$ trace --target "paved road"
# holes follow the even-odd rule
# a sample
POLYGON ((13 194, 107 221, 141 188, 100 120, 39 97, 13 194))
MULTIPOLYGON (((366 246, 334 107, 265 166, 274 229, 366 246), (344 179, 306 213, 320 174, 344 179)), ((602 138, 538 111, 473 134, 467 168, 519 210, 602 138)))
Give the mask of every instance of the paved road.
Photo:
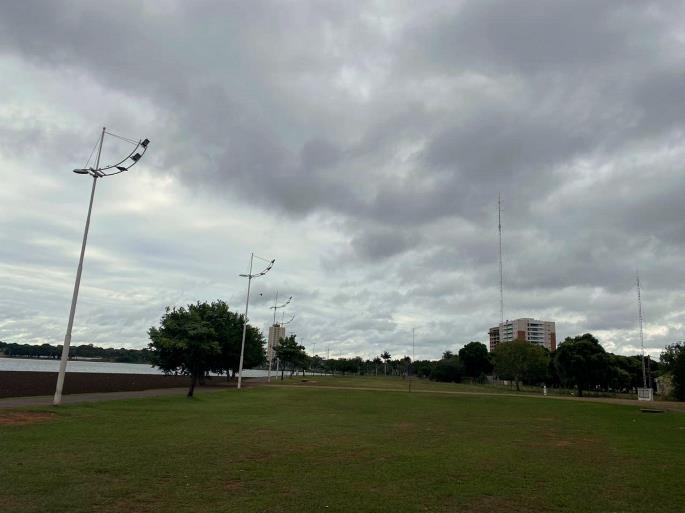
MULTIPOLYGON (((138 391, 119 392, 97 393, 75 394, 63 395, 63 404, 70 404, 105 401, 131 399, 164 396, 182 396, 187 394, 187 387, 175 388, 154 389, 138 391)), ((11 409, 27 407, 46 406, 52 406, 53 395, 48 396, 37 396, 10 398, 4 398, 0 399, 0 409, 11 409)), ((216 392, 230 388, 223 385, 223 387, 196 387, 196 393, 204 394, 208 392, 216 392)))

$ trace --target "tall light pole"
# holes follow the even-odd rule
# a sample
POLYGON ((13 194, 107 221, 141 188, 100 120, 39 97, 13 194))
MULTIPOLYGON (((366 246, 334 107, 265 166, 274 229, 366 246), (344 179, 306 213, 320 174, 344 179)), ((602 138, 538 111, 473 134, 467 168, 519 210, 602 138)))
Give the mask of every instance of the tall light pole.
POLYGON ((138 162, 146 151, 150 141, 146 139, 137 141, 119 136, 108 131, 103 126, 97 145, 97 153, 94 167, 88 167, 90 156, 83 169, 74 169, 73 173, 92 176, 93 180, 88 210, 79 261, 76 276, 68 322, 61 357, 53 404, 57 405, 61 404, 63 388, 69 354, 69 348, 72 335, 72 331, 81 279, 85 252, 96 186, 98 178, 116 175, 128 170, 138 162), (104 138, 106 134, 125 141, 135 146, 132 152, 117 163, 100 167, 100 162, 104 138))
MULTIPOLYGON (((271 383, 271 367, 273 363, 273 353, 275 349, 275 345, 274 345, 277 341, 275 340, 276 334, 276 327, 277 325, 275 321, 272 327, 274 336, 273 338, 269 335, 269 345, 267 353, 267 358, 269 361, 269 366, 266 373, 266 379, 267 383, 271 383)), ((281 312, 281 322, 279 326, 284 327, 291 323, 295 318, 295 313, 285 322, 285 312, 281 312)), ((290 303, 290 300, 294 297, 290 296, 289 300, 283 305, 276 308, 283 308, 290 303)), ((278 357, 276 360, 276 372, 278 372, 278 357)), ((274 311, 274 318, 276 318, 276 314, 274 311)), ((274 306, 269 308, 276 307, 274 302, 274 306)))
POLYGON ((264 275, 270 271, 275 263, 275 259, 269 261, 257 256, 261 260, 263 260, 268 263, 267 267, 259 273, 254 274, 252 273, 253 267, 253 263, 255 256, 253 251, 251 254, 248 274, 240 274, 239 277, 248 277, 248 282, 245 313, 244 316, 244 323, 242 336, 241 349, 239 364, 239 371, 237 388, 241 390, 243 365, 244 359, 244 354, 246 335, 248 320, 248 313, 250 294, 251 280, 264 275))
POLYGON ((285 308, 292 301, 293 297, 294 296, 290 296, 286 302, 280 305, 277 304, 278 298, 278 291, 276 291, 275 301, 274 302, 274 306, 268 308, 275 310, 274 311, 274 315, 273 322, 274 326, 276 324, 276 320, 277 310, 285 308))
MULTIPOLYGON (((271 372, 272 368, 273 354, 275 347, 277 341, 275 340, 276 334, 276 317, 278 309, 285 308, 293 300, 291 295, 286 302, 281 305, 277 305, 278 297, 278 289, 275 296, 274 306, 269 308, 274 310, 274 318, 272 326, 273 337, 270 337, 268 344, 268 353, 267 355, 268 361, 267 382, 271 383, 271 372)), ((283 324, 281 322, 281 327, 283 324)))

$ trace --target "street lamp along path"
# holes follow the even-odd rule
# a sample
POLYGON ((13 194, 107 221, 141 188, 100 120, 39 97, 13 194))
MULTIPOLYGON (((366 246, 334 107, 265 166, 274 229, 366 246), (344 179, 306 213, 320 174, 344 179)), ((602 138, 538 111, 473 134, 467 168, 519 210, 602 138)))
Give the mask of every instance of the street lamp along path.
MULTIPOLYGON (((267 363, 268 367, 267 376, 267 382, 271 383, 271 372, 272 368, 273 352, 275 348, 275 341, 270 339, 267 345, 267 363)), ((278 309, 285 309, 291 302, 294 296, 290 296, 286 302, 278 306, 278 291, 277 289, 274 302, 274 306, 268 308, 275 310, 274 311, 273 329, 275 329, 277 325, 276 322, 276 318, 278 309)), ((280 324, 283 326, 283 323, 280 324)))
POLYGON ((74 319, 82 272, 85 251, 91 216, 95 190, 98 178, 116 175, 128 170, 138 163, 147 150, 150 142, 147 138, 140 140, 134 140, 108 132, 104 126, 96 144, 97 153, 94 167, 88 167, 93 152, 83 168, 72 170, 76 174, 93 176, 93 180, 88 211, 73 293, 68 323, 63 346, 53 403, 55 405, 61 404, 62 394, 68 359, 74 319), (113 164, 100 167, 100 162, 105 135, 111 136, 126 142, 134 146, 133 150, 124 158, 113 164))
POLYGON ((272 268, 275 262, 275 259, 269 260, 264 259, 254 254, 254 251, 250 256, 249 272, 246 274, 241 274, 238 276, 248 278, 248 282, 244 323, 242 337, 237 388, 241 390, 242 382, 242 375, 247 324, 248 324, 248 314, 251 282, 253 278, 261 277, 269 272, 272 268), (257 273, 253 274, 253 269, 254 257, 268 263, 267 267, 257 273))

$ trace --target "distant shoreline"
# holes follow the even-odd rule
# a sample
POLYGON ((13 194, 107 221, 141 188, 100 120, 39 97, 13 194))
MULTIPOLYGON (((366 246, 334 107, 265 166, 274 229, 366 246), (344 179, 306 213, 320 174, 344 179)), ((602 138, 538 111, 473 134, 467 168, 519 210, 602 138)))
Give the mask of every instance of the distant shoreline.
MULTIPOLYGON (((123 362, 112 359, 108 359, 96 357, 95 358, 83 357, 69 357, 69 361, 84 361, 96 363, 98 362, 109 363, 123 363, 130 364, 151 365, 147 362, 123 362)), ((43 360, 54 361, 59 361, 60 357, 33 356, 25 355, 10 355, 0 354, 0 358, 9 359, 43 360)))

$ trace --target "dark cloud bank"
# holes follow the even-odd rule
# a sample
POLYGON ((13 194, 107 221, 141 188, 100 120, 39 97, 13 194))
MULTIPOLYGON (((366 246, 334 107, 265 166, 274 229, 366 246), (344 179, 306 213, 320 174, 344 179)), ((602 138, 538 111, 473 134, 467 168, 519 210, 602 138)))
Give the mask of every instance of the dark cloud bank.
POLYGON ((309 340, 338 343, 342 353, 377 352, 386 347, 401 351, 411 325, 423 326, 426 357, 473 338, 483 339, 498 317, 496 204, 498 192, 503 196, 506 317, 531 316, 558 321, 561 336, 592 330, 601 333, 612 350, 629 353, 636 348, 634 272, 641 269, 650 348, 685 338, 682 280, 685 237, 684 195, 685 45, 682 2, 575 1, 502 2, 390 3, 164 2, 156 3, 7 2, 0 9, 0 51, 31 66, 80 74, 108 89, 153 106, 158 169, 175 176, 190 189, 261 209, 277 223, 322 218, 344 241, 313 267, 331 286, 303 306, 309 340), (340 306, 332 313, 316 303, 334 300, 340 306))

